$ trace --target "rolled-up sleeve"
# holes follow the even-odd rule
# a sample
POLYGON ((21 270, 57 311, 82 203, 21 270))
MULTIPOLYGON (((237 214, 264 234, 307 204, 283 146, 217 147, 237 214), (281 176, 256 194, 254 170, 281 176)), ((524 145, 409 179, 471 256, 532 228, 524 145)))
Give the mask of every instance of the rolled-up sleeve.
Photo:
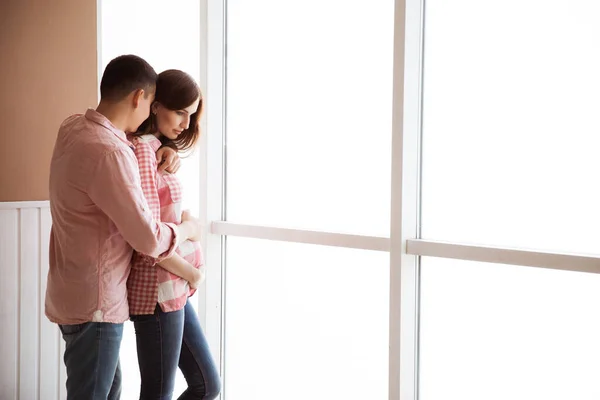
POLYGON ((94 203, 110 218, 126 241, 137 251, 157 259, 157 262, 172 255, 177 246, 178 240, 178 230, 175 224, 163 223, 155 220, 141 187, 140 176, 136 159, 132 151, 117 149, 104 155, 98 163, 93 177, 88 186, 88 194, 94 203))

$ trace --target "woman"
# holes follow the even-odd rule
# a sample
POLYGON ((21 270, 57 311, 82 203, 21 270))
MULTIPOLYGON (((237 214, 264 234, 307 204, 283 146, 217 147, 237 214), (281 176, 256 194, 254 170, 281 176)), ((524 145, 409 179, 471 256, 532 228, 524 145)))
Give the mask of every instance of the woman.
MULTIPOLYGON (((141 254, 135 254, 131 272, 128 282, 128 296, 131 318, 135 327, 141 382, 140 399, 172 399, 177 367, 181 370, 188 384, 186 391, 180 396, 178 400, 197 399, 207 400, 216 398, 220 390, 219 376, 195 311, 188 301, 203 277, 202 269, 203 263, 202 251, 198 242, 184 241, 171 258, 159 261, 141 254)), ((176 176, 157 172, 155 152, 163 145, 182 151, 192 149, 199 136, 199 120, 202 109, 202 97, 197 83, 187 74, 178 70, 168 70, 159 74, 150 116, 130 138, 135 147, 145 197, 156 219, 164 222, 181 223, 181 184, 176 176)))

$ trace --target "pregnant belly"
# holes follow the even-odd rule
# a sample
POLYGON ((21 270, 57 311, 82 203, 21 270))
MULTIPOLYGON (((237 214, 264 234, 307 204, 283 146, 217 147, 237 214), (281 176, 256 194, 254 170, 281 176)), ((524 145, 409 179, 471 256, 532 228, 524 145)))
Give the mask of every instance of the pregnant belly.
POLYGON ((200 268, 204 263, 203 255, 200 243, 188 240, 183 242, 182 242, 176 252, 180 255, 187 261, 191 263, 195 268, 200 268))

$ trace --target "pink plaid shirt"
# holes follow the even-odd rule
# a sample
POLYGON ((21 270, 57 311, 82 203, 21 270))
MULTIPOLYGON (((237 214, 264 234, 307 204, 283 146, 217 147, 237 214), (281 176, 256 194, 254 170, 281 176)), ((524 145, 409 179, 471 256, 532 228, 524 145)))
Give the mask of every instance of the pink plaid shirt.
MULTIPOLYGON (((135 252, 133 260, 132 269, 127 283, 129 304, 131 315, 153 314, 157 303, 164 312, 179 310, 185 306, 188 297, 196 291, 190 289, 186 280, 170 273, 157 265, 157 259, 135 252)), ((138 160, 142 188, 154 218, 161 221, 179 224, 181 220, 181 207, 182 193, 180 181, 175 175, 157 172, 157 163, 155 153, 161 145, 160 140, 151 134, 137 137, 130 137, 135 148, 134 152, 138 160)), ((181 244, 176 251, 196 268, 200 268, 203 264, 203 257, 200 243, 187 240, 181 244)))
POLYGON ((64 121, 58 133, 51 162, 49 188, 52 223, 45 311, 51 321, 61 324, 76 324, 90 321, 99 322, 121 323, 129 318, 126 281, 129 272, 133 249, 157 257, 171 255, 175 247, 177 230, 174 224, 161 223, 154 219, 141 187, 137 161, 124 132, 118 129, 106 118, 90 108, 85 115, 73 115, 64 121))

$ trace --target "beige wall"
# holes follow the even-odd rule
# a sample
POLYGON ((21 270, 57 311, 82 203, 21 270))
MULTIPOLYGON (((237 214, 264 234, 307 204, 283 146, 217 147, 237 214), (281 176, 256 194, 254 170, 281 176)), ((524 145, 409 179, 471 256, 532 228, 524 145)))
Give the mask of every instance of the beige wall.
POLYGON ((48 200, 48 188, 49 163, 58 127, 63 119, 69 115, 95 106, 97 101, 97 33, 96 0, 0 0, 0 134, 1 138, 0 177, 0 201, 48 200))

